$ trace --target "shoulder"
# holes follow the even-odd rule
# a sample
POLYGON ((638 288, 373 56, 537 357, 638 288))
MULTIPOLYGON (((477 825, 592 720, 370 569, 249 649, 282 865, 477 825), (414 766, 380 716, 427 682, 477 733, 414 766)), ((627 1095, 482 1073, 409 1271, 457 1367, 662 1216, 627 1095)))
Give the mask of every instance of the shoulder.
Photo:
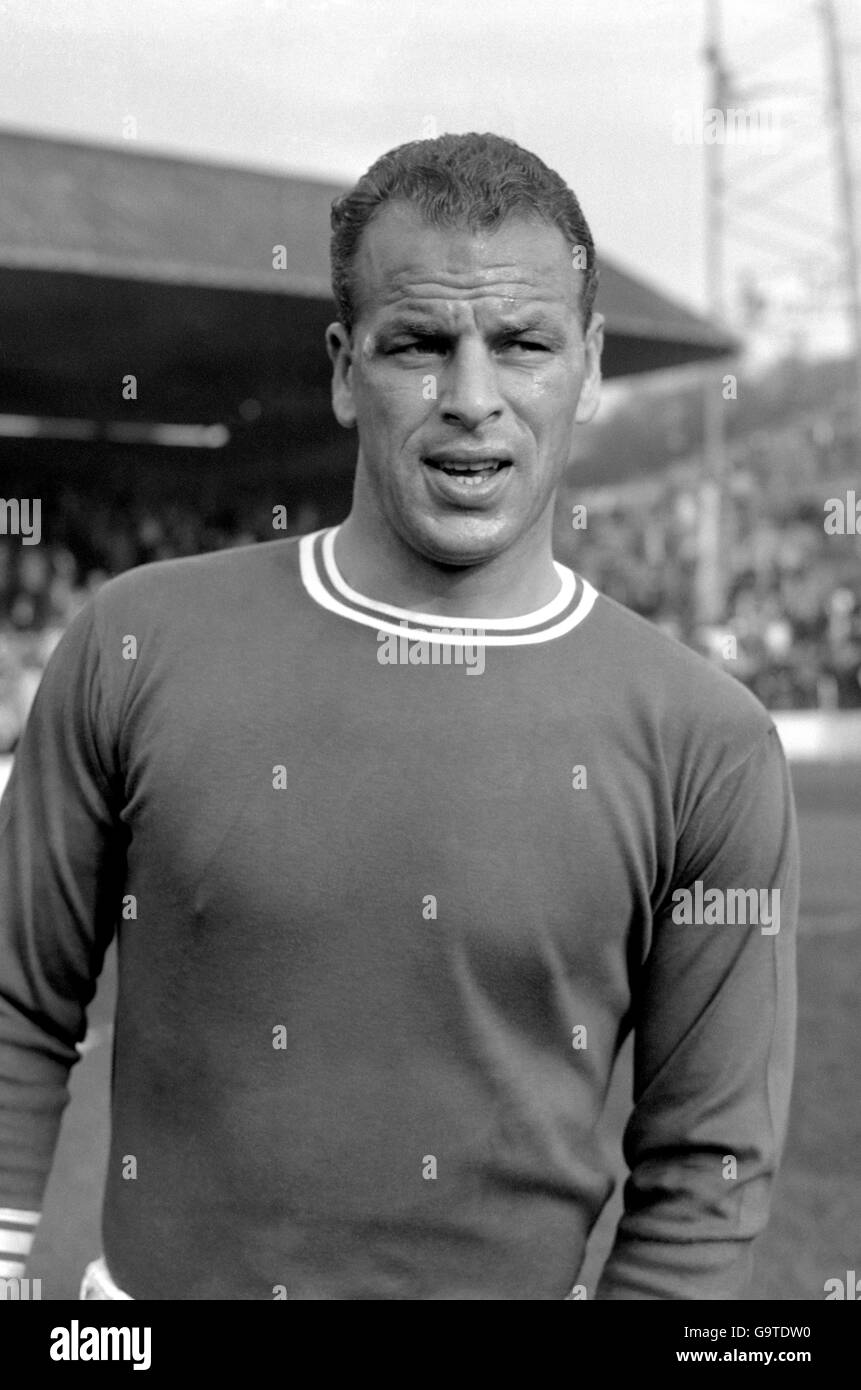
POLYGON ((589 688, 618 749, 631 750, 638 764, 648 768, 653 784, 671 787, 677 816, 683 821, 693 806, 724 781, 733 786, 737 779, 755 777, 763 766, 773 767, 782 777, 783 751, 774 721, 762 703, 730 672, 731 662, 724 669, 609 597, 599 594, 590 613, 591 640, 583 655, 596 670, 589 688))
POLYGON ((594 623, 594 638, 609 666, 622 670, 624 684, 634 702, 650 706, 656 713, 683 723, 706 724, 717 732, 723 727, 744 728, 754 736, 764 734, 775 727, 771 717, 759 700, 732 674, 730 661, 723 666, 701 655, 653 623, 599 592, 590 617, 594 623))
POLYGON ((99 640, 114 640, 118 633, 147 633, 165 642, 192 643, 205 633, 226 632, 233 625, 263 621, 275 609, 294 609, 294 592, 299 583, 298 537, 263 542, 199 555, 149 563, 129 570, 103 584, 93 598, 93 620, 99 640))
POLYGON ((165 599, 195 599, 202 603, 226 592, 259 586, 279 575, 286 576, 296 567, 297 537, 261 542, 192 556, 152 562, 128 570, 108 581, 97 591, 95 609, 106 612, 140 600, 165 599))

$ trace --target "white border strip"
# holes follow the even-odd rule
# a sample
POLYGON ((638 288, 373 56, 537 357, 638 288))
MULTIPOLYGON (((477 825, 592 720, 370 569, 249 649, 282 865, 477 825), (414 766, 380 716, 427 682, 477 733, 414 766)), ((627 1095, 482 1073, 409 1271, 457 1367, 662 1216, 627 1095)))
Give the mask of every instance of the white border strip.
POLYGON ((12 1257, 18 1255, 26 1258, 29 1254, 34 1242, 33 1231, 20 1231, 9 1228, 0 1228, 0 1248, 6 1256, 12 1257))
POLYGON ((779 711, 771 713, 788 759, 794 762, 856 763, 861 761, 861 710, 810 711, 779 711))
POLYGON ((17 1225, 37 1225, 41 1217, 41 1211, 21 1210, 6 1208, 0 1208, 0 1225, 12 1224, 17 1225))

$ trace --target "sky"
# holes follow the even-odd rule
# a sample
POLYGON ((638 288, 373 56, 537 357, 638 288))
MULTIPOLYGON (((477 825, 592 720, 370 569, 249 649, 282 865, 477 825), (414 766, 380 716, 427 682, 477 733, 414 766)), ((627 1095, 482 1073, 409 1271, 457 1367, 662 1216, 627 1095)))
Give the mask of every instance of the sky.
MULTIPOLYGON (((403 141, 449 130, 495 130, 533 149, 575 188, 600 250, 651 283, 700 309, 707 304, 704 112, 711 106, 703 51, 708 0, 350 0, 0 0, 0 126, 115 144, 131 138, 139 148, 351 182, 383 151, 403 141)), ((730 318, 737 314, 741 281, 752 279, 774 301, 768 319, 774 333, 833 335, 841 298, 826 244, 833 238, 835 205, 823 116, 822 45, 815 0, 721 0, 722 30, 727 60, 746 112, 761 112, 742 133, 720 141, 732 184, 741 165, 727 245, 724 301, 730 318), (783 212, 755 204, 748 188, 758 180, 776 185, 783 212), (796 180, 790 170, 806 159, 812 170, 796 180)), ((861 4, 837 0, 846 37, 861 52, 861 4)), ((861 104, 855 48, 846 64, 853 103, 861 104)))

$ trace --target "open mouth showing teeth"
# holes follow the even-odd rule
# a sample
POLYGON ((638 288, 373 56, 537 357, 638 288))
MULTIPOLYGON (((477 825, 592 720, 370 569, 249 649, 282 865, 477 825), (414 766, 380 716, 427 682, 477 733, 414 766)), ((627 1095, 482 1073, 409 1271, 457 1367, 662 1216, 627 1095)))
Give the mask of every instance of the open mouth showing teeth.
POLYGON ((492 460, 475 464, 464 464, 452 462, 426 460, 428 465, 437 469, 467 485, 474 485, 486 481, 504 468, 510 466, 506 460, 492 460))

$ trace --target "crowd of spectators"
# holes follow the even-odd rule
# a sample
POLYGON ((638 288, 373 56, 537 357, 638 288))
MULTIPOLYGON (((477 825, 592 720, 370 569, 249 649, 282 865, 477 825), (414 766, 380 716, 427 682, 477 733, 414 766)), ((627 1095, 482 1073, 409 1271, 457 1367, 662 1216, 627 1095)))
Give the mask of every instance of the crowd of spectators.
POLYGON ((824 522, 825 488, 811 494, 769 498, 749 476, 736 478, 724 501, 721 546, 720 614, 705 620, 701 612, 698 568, 702 542, 701 511, 696 481, 689 477, 663 479, 647 497, 618 488, 610 499, 598 492, 593 506, 585 493, 586 527, 566 533, 567 514, 560 514, 557 553, 604 592, 711 658, 749 687, 770 710, 861 708, 861 536, 827 534, 824 522))

